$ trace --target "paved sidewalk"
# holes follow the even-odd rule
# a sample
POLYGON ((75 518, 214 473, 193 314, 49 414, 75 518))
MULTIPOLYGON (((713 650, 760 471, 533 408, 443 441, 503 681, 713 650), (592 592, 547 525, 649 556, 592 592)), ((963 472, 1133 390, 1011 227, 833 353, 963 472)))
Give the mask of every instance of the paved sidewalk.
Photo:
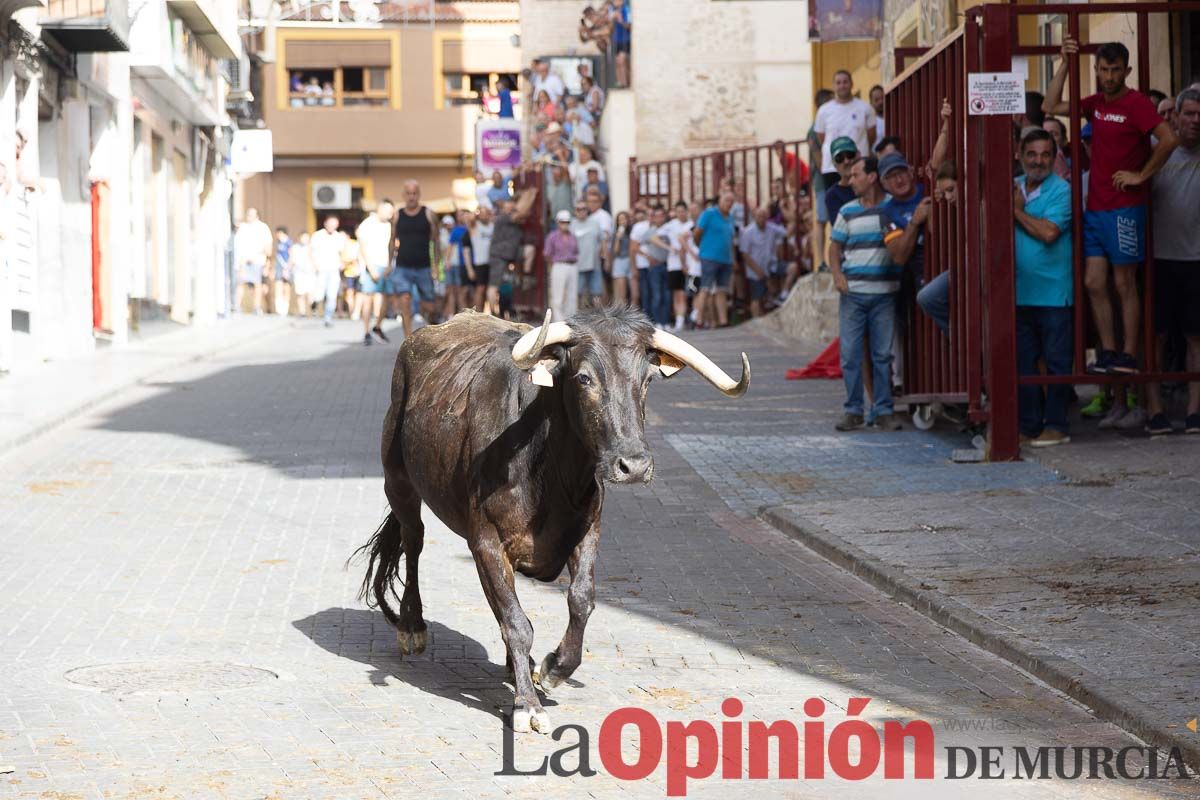
MULTIPOLYGON (((421 583, 434 645, 420 658, 400 659, 391 629, 353 599, 362 565, 343 570, 344 558, 372 532, 384 511, 377 442, 396 345, 363 348, 349 323, 329 331, 300 324, 292 332, 175 367, 0 457, 0 675, 0 776, 0 795, 24 798, 318 798, 663 797, 666 775, 662 764, 645 780, 501 776, 504 714, 510 703, 500 637, 464 543, 429 516, 421 583)), ((1132 738, 1059 693, 887 597, 755 518, 736 513, 669 442, 678 434, 803 430, 815 412, 770 390, 770 373, 786 356, 755 340, 756 386, 742 403, 724 399, 690 373, 652 387, 648 429, 657 464, 653 485, 608 493, 597 599, 577 680, 547 701, 554 725, 577 724, 590 732, 593 769, 600 721, 620 706, 640 706, 663 720, 723 722, 719 703, 731 695, 746 703, 740 719, 803 722, 805 699, 824 698, 826 731, 843 721, 850 696, 873 698, 863 717, 878 728, 885 720, 928 720, 937 736, 935 775, 945 774, 947 746, 1130 746, 1132 738)), ((828 774, 824 780, 695 780, 690 797, 1129 798, 1195 796, 1195 784, 1176 781, 970 781, 845 781, 828 774)), ((554 647, 566 622, 564 586, 519 580, 519 592, 536 629, 536 655, 554 647)), ((562 741, 523 735, 516 743, 515 765, 525 770, 576 740, 569 730, 562 741)), ((736 363, 718 335, 699 340, 725 364, 736 363)))
POLYGON ((1161 438, 1110 436, 1076 419, 1070 445, 1025 454, 1031 460, 1007 464, 954 464, 948 460, 952 448, 967 446, 965 436, 942 430, 923 434, 908 424, 903 432, 838 434, 832 429, 843 399, 841 381, 785 381, 783 367, 801 365, 812 353, 770 340, 744 329, 704 343, 729 362, 739 347, 757 355, 754 387, 746 405, 701 401, 717 413, 699 416, 689 407, 687 429, 667 437, 738 515, 751 516, 767 508, 766 518, 835 561, 1088 704, 1101 715, 1161 745, 1177 745, 1200 767, 1200 737, 1184 726, 1200 712, 1200 436, 1161 438))
POLYGON ((127 388, 181 363, 195 360, 287 330, 292 320, 273 316, 236 315, 208 327, 175 326, 175 330, 161 330, 169 323, 155 324, 152 335, 140 340, 135 334, 128 345, 118 348, 101 347, 94 353, 76 358, 47 362, 16 374, 0 377, 0 453, 29 440, 127 388))

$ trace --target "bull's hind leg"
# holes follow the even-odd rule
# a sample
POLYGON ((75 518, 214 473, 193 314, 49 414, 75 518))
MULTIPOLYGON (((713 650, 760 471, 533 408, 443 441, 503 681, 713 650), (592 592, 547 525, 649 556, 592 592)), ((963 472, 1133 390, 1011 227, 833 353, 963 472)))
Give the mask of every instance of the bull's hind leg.
POLYGON ((485 528, 471 539, 471 548, 484 593, 497 619, 508 654, 508 662, 513 674, 515 694, 512 716, 512 729, 517 732, 528 732, 532 730, 545 734, 551 733, 549 717, 541 705, 532 679, 530 653, 533 641, 533 628, 516 595, 513 569, 494 530, 485 528))
MULTIPOLYGON (((385 491, 392 508, 392 514, 398 521, 406 562, 404 589, 401 599, 399 613, 388 620, 396 627, 398 646, 402 654, 417 654, 424 651, 428 642, 428 636, 419 589, 419 559, 423 548, 424 528, 420 515, 421 501, 415 490, 404 475, 398 470, 391 470, 385 485, 385 491)), ((377 589, 376 595, 382 607, 381 591, 377 589)))
POLYGON ((587 622, 595 606, 595 586, 594 571, 600 535, 600 528, 598 520, 589 530, 573 551, 568 562, 571 581, 568 591, 569 622, 563 638, 556 650, 546 655, 539 668, 539 682, 543 690, 548 692, 562 683, 579 667, 582 657, 584 634, 587 622))

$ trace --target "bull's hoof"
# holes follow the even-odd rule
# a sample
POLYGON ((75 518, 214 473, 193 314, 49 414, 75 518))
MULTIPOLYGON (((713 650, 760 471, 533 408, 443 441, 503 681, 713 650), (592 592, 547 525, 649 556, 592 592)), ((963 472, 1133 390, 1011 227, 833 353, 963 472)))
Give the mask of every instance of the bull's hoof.
POLYGON ((428 642, 428 634, 427 630, 423 630, 411 632, 399 630, 397 632, 397 641, 399 649, 402 655, 413 655, 422 653, 426 649, 428 642))
POLYGON ((519 701, 514 704, 512 715, 512 728, 514 732, 519 733, 536 732, 545 735, 551 733, 551 727, 549 717, 546 711, 538 705, 531 705, 523 701, 519 701))
POLYGON ((553 651, 545 656, 538 670, 534 673, 534 677, 543 692, 548 694, 565 680, 565 676, 561 676, 558 672, 558 660, 557 653, 553 651))

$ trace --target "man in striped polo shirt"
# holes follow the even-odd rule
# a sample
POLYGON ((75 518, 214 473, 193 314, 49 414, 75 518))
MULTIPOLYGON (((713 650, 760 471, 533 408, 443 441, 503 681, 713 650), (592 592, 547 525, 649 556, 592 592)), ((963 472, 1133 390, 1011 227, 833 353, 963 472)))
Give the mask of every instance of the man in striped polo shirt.
POLYGON ((894 294, 899 291, 902 266, 893 262, 883 239, 888 229, 888 217, 882 206, 885 198, 875 157, 862 157, 852 163, 849 180, 856 197, 841 208, 832 230, 828 259, 836 287, 841 295, 839 309, 840 356, 847 394, 843 417, 835 426, 840 432, 864 428, 863 379, 862 368, 864 347, 870 350, 874 393, 872 413, 876 427, 887 432, 900 428, 894 416, 890 374, 896 307, 894 294))

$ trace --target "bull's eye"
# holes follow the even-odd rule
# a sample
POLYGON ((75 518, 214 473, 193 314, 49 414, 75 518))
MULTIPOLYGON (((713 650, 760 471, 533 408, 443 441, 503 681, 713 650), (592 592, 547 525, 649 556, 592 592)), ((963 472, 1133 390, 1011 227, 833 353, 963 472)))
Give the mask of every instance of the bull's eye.
POLYGON ((590 376, 583 373, 579 373, 576 377, 578 382, 582 386, 589 386, 592 384, 592 380, 590 376))

